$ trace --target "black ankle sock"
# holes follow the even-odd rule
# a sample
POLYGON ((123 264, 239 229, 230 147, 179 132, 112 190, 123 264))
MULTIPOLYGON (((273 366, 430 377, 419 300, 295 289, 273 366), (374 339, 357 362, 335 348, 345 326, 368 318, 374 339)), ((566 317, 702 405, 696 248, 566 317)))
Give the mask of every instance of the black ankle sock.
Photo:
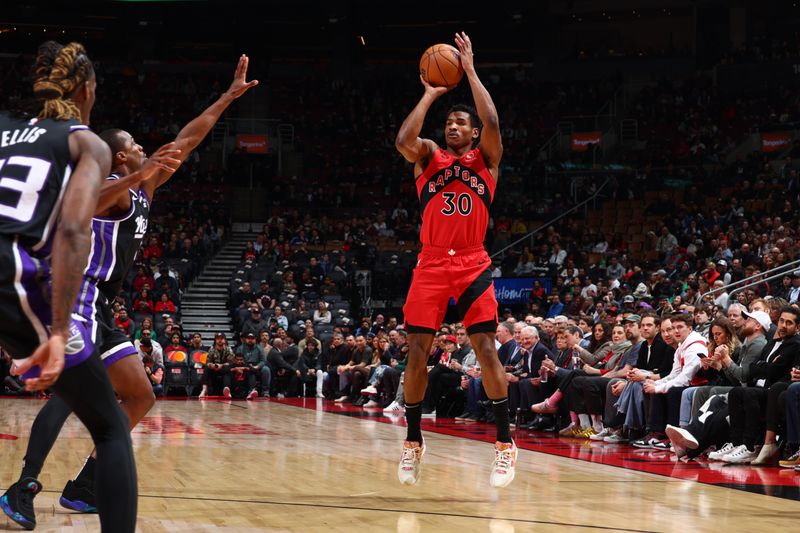
POLYGON ((77 483, 81 483, 88 484, 93 487, 94 485, 94 475, 95 471, 96 459, 90 456, 87 459, 83 467, 74 481, 77 483))
POLYGON ((422 401, 414 404, 406 404, 406 408, 405 415, 407 423, 407 439, 405 440, 422 443, 422 436, 420 427, 422 411, 422 401))
POLYGON ((495 418, 497 435, 496 439, 500 442, 508 443, 512 442, 509 425, 508 399, 505 398, 501 400, 492 400, 492 407, 495 418))

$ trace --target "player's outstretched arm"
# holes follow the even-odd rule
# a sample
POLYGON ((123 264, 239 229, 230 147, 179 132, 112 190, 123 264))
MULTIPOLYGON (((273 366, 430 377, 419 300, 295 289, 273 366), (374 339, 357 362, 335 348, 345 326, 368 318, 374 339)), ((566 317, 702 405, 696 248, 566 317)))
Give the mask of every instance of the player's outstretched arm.
POLYGON ((418 170, 417 175, 421 173, 424 166, 418 163, 426 160, 439 146, 431 139, 423 139, 419 137, 425 118, 430 107, 436 99, 451 89, 447 87, 433 87, 420 75, 421 82, 425 90, 420 100, 402 124, 396 138, 395 146, 408 162, 417 164, 418 170))
MULTIPOLYGON (((182 163, 188 156, 203 140, 222 114, 233 101, 245 93, 249 89, 258 85, 258 80, 246 81, 249 60, 248 56, 243 54, 239 59, 231 86, 222 94, 218 100, 206 109, 198 116, 181 129, 175 140, 175 149, 180 150, 180 154, 175 157, 182 163)), ((158 173, 155 178, 145 182, 143 188, 151 199, 153 192, 170 178, 173 172, 164 170, 158 173)))
POLYGON ((121 209, 129 209, 129 189, 137 190, 141 182, 153 178, 160 170, 171 174, 177 169, 182 161, 175 158, 181 151, 174 149, 175 142, 171 142, 161 147, 147 159, 139 170, 119 179, 106 179, 102 183, 95 213, 96 216, 104 216, 112 207, 116 206, 121 209))
POLYGON ((461 63, 469 82, 478 115, 483 124, 480 142, 480 148, 488 167, 492 170, 493 175, 497 178, 497 171, 503 150, 498 114, 491 96, 480 80, 475 70, 472 45, 470 38, 465 32, 455 33, 455 41, 461 55, 461 63))
POLYGON ((37 348, 33 355, 25 360, 17 363, 13 373, 21 375, 34 365, 38 365, 41 370, 39 377, 26 381, 26 389, 31 390, 43 390, 55 383, 64 367, 64 353, 65 345, 70 336, 71 316, 90 250, 90 226, 101 182, 111 170, 111 154, 109 146, 93 133, 87 130, 72 133, 69 139, 72 158, 77 163, 65 192, 54 237, 51 263, 52 287, 51 305, 52 319, 49 339, 37 348))

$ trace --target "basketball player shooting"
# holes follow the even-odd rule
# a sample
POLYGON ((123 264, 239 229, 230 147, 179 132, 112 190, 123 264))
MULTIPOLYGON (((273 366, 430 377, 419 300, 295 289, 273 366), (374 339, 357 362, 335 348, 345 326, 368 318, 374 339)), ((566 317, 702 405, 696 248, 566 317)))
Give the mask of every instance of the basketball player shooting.
POLYGON ((490 271, 491 261, 483 245, 489 218, 489 210, 495 191, 503 148, 497 111, 489 93, 480 80, 474 66, 472 42, 464 32, 455 36, 462 66, 469 83, 476 109, 458 104, 448 111, 445 126, 445 148, 440 147, 434 140, 419 138, 426 114, 434 101, 453 87, 433 87, 421 76, 424 94, 402 125, 396 139, 396 147, 409 162, 414 163, 414 173, 422 217, 421 240, 422 248, 403 310, 408 333, 409 359, 405 372, 404 387, 408 432, 398 470, 399 481, 410 485, 418 482, 421 462, 425 449, 420 427, 422 402, 428 382, 426 364, 435 333, 444 318, 450 297, 455 298, 457 310, 466 328, 482 369, 485 390, 492 403, 497 425, 496 454, 490 478, 492 487, 504 487, 513 481, 517 451, 510 435, 506 380, 496 352, 494 337, 498 321, 496 300, 490 271))

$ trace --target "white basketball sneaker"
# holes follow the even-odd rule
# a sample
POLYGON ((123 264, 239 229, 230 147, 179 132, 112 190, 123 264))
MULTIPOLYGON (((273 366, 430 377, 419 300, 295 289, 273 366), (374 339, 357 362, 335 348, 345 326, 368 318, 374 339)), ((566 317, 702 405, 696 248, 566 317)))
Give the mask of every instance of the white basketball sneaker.
POLYGON ((495 445, 496 456, 492 466, 492 472, 490 478, 490 483, 492 487, 501 488, 506 486, 512 482, 515 476, 515 466, 517 458, 517 448, 514 442, 508 443, 498 442, 495 445))
POLYGON ((403 451, 398 468, 398 478, 401 483, 407 485, 412 485, 416 484, 419 478, 421 470, 421 459, 425 451, 425 444, 411 441, 404 441, 403 447, 403 451))

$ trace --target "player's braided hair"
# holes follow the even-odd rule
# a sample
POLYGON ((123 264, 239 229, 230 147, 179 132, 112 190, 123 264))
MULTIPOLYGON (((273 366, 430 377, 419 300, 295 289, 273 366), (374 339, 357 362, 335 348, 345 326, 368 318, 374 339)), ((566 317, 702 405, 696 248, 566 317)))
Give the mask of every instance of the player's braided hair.
POLYGON ((58 120, 81 119, 81 113, 74 101, 69 96, 83 83, 89 80, 93 72, 93 67, 82 44, 73 42, 64 46, 54 41, 49 41, 44 43, 39 47, 34 65, 33 84, 33 90, 36 98, 43 101, 42 108, 38 115, 39 119, 50 118, 58 120))

